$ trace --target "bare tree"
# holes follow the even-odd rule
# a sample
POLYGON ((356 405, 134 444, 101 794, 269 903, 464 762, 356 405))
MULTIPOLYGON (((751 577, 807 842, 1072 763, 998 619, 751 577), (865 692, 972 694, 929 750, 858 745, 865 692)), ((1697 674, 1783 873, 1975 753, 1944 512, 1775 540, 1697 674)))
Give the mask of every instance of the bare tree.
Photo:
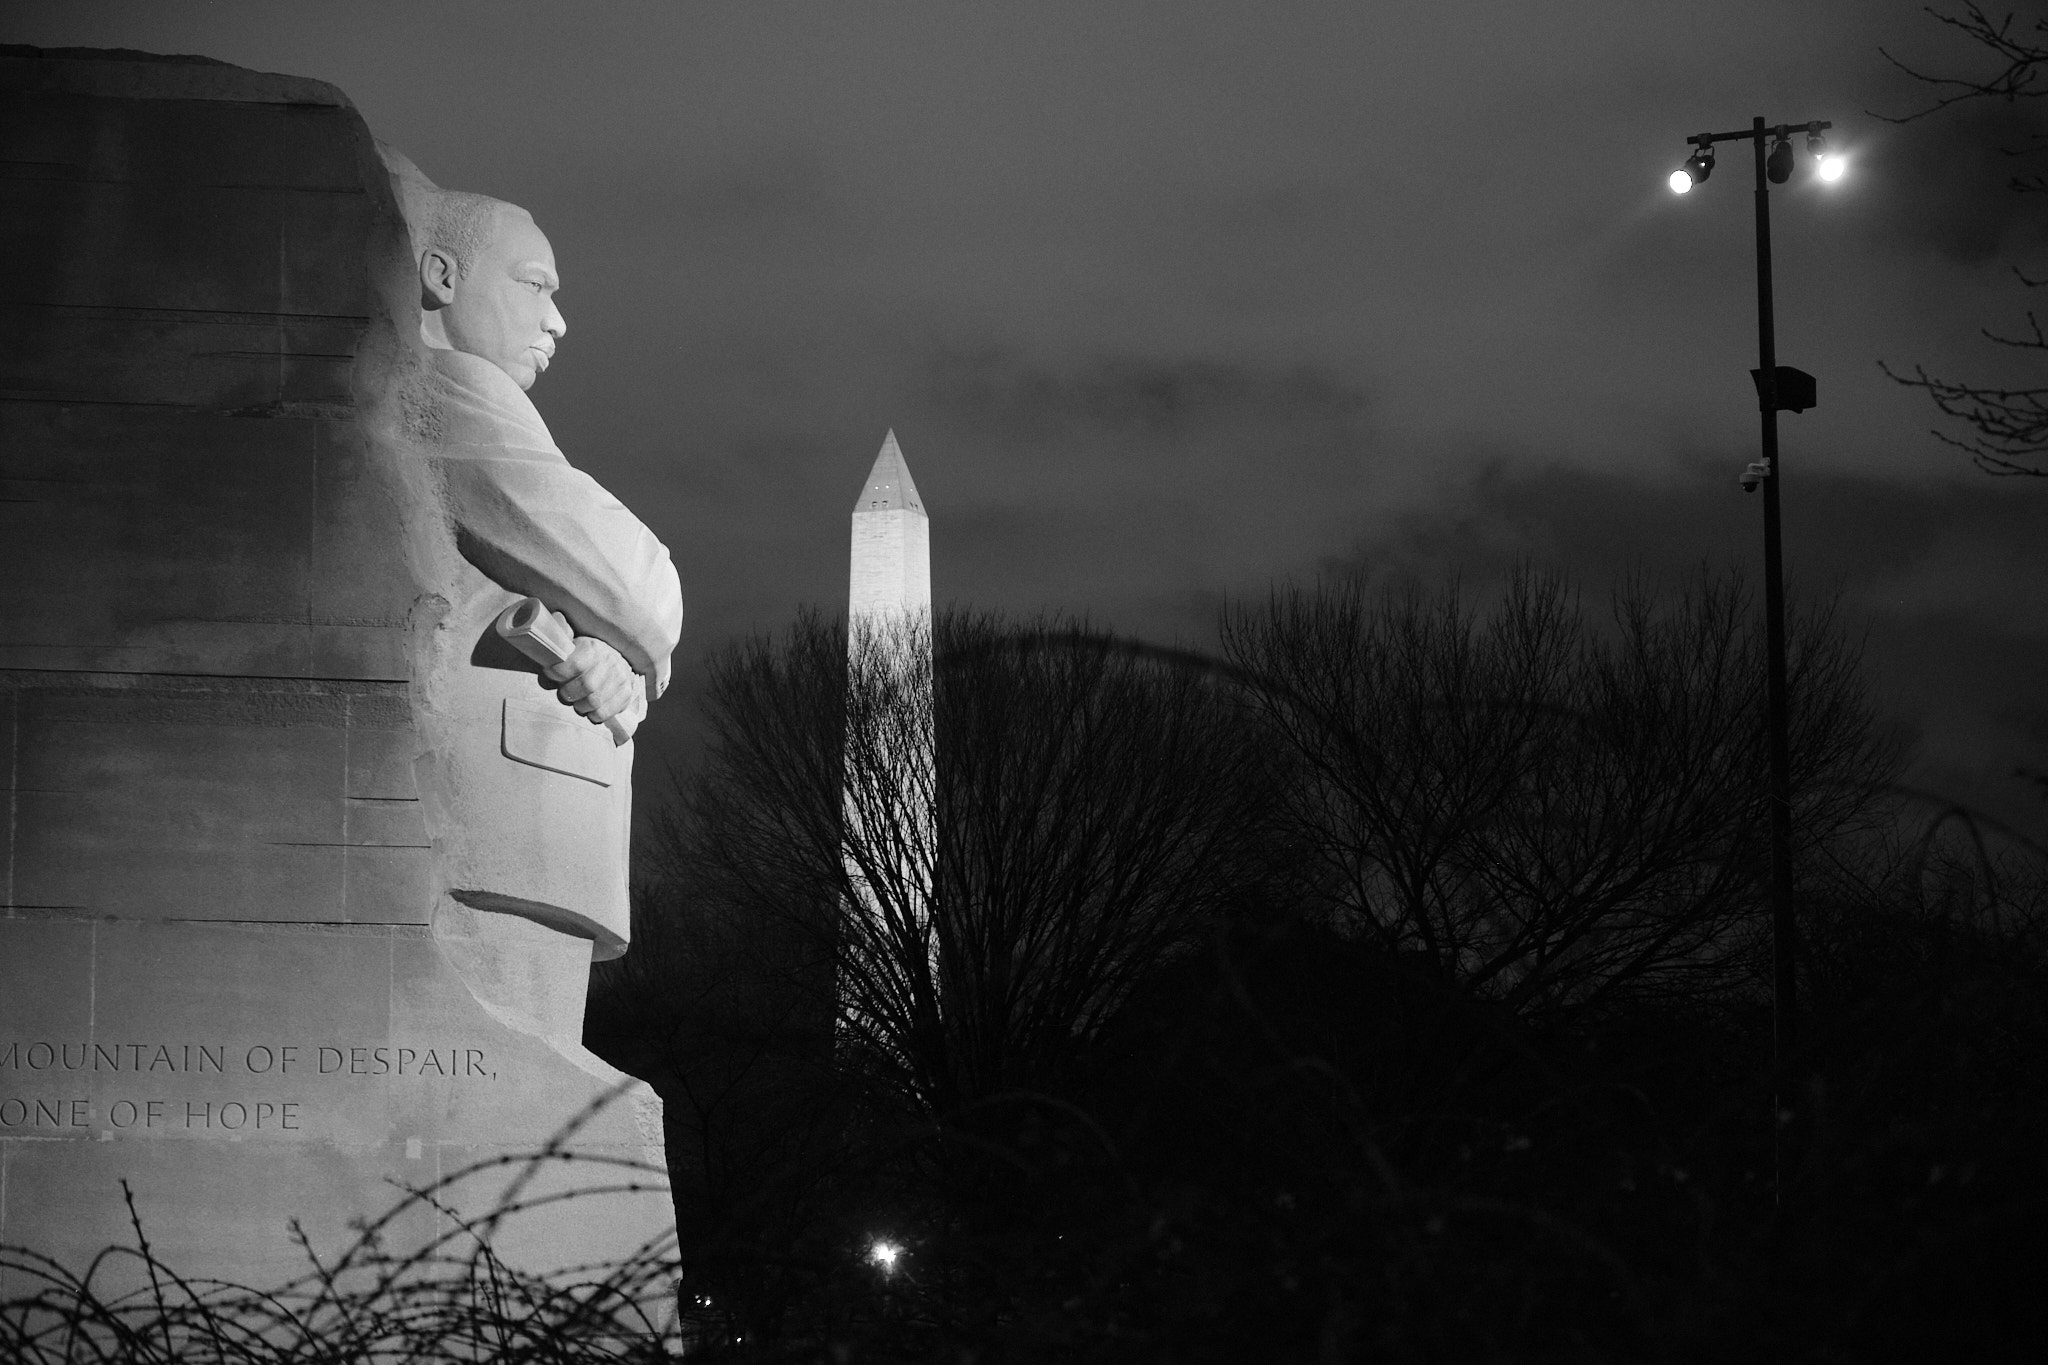
POLYGON ((919 1081, 933 1093, 962 1098, 1050 1082, 1064 1063, 1089 1045, 1139 980, 1257 892, 1264 876, 1271 768, 1228 685, 1159 660, 1118 650, 1104 637, 1079 640, 1058 622, 1008 630, 997 617, 942 620, 938 659, 938 949, 945 1070, 919 1081))
POLYGON ((1056 620, 1014 627, 993 616, 944 615, 857 633, 805 612, 780 639, 752 638, 712 658, 705 701, 710 733, 704 765, 681 777, 646 849, 632 952, 602 973, 594 1006, 609 1037, 638 1039, 635 1070, 655 1080, 666 1101, 686 1280, 715 1302, 703 1312, 754 1338, 858 1259, 847 1244, 878 1219, 915 1222, 938 1188, 985 1189, 1023 1106, 1057 1105, 1071 1073, 1140 979, 1193 946, 1260 883, 1271 769, 1228 683, 1170 661, 1116 649, 1105 637, 1056 620), (906 667, 927 633, 937 668, 906 667))
MULTIPOLYGON (((2048 386, 1996 387, 1949 380, 1930 375, 1919 364, 1905 375, 1880 362, 1886 373, 1899 383, 1926 391, 1943 415, 1960 420, 1970 434, 1961 438, 1938 430, 1931 433, 1947 444, 1969 453, 1979 468, 1994 475, 2048 477, 2048 386)), ((1968 38, 1990 54, 1994 63, 1982 74, 1959 76, 1928 73, 1884 51, 1893 65, 1931 88, 1934 98, 1925 107, 1892 121, 1905 123, 1961 104, 1989 98, 2009 102, 2048 95, 2041 77, 2048 64, 2048 18, 2019 23, 2010 11, 1996 18, 1972 0, 1965 0, 1958 11, 1926 10, 1938 23, 1968 38)), ((1983 331, 1996 344, 2029 351, 2048 351, 2048 339, 2036 314, 2030 309, 2022 336, 1983 331)), ((2016 193, 2048 192, 2048 178, 2037 172, 2014 175, 2008 183, 2016 193)), ((2039 152, 2045 138, 2036 133, 2030 147, 2007 150, 2015 155, 2039 152)), ((2014 274, 2029 288, 2048 284, 2016 268, 2014 274)))
MULTIPOLYGON (((1447 974, 1524 1012, 1594 1005, 1622 991, 1710 991, 1744 977, 1764 856, 1761 644, 1741 585, 1703 581, 1662 610, 1639 585, 1617 594, 1609 633, 1589 631, 1562 579, 1521 572, 1495 611, 1482 619, 1455 586, 1430 599, 1415 592, 1368 594, 1358 583, 1277 591, 1263 607, 1237 609, 1226 622, 1225 647, 1295 766, 1283 810, 1318 861, 1325 903, 1336 920, 1398 952, 1423 954, 1447 974)), ((1808 615, 1793 634, 1794 768, 1798 831, 1809 845, 1856 821, 1886 770, 1849 651, 1823 615, 1808 615)))
MULTIPOLYGON (((1270 769, 1226 682, 1114 647, 1104 638, 1056 621, 1014 627, 993 616, 943 615, 935 622, 936 676, 897 666, 903 643, 878 630, 848 644, 841 627, 805 613, 780 642, 756 638, 715 658, 706 695, 712 736, 704 772, 684 784, 651 844, 653 885, 688 889, 689 903, 651 896, 642 918, 686 920, 709 913, 775 948, 759 976, 787 994, 770 1016, 830 1049, 923 1113, 940 1114, 994 1093, 1052 1083, 1145 972, 1188 946, 1261 875, 1270 769)), ((641 948, 667 931, 635 927, 640 970, 662 975, 678 967, 641 948)))

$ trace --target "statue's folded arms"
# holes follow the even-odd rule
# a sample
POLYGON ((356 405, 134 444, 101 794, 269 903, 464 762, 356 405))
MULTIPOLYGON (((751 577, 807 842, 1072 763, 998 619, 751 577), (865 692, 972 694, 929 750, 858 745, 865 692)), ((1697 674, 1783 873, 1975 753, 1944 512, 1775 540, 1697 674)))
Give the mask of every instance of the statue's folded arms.
POLYGON ((452 459, 434 462, 443 479, 460 553, 481 572, 511 593, 538 597, 566 616, 577 633, 605 640, 650 682, 657 698, 667 687, 671 654, 680 637, 683 610, 679 582, 668 551, 639 520, 592 478, 568 465, 505 459, 452 459))

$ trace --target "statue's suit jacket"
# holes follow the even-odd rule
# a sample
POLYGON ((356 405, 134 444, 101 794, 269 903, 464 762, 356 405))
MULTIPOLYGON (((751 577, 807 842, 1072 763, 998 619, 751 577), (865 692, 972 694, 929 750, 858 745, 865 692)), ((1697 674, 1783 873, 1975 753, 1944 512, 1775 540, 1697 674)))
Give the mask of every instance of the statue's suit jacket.
POLYGON ((642 677, 650 701, 665 688, 683 614, 678 580, 667 549, 618 500, 564 458, 533 405, 512 379, 486 360, 460 352, 430 349, 406 396, 407 421, 440 503, 426 620, 415 621, 415 698, 430 741, 430 827, 452 875, 450 895, 477 908, 516 913, 593 940, 597 960, 623 953, 629 933, 627 878, 633 750, 559 700, 534 665, 497 637, 493 622, 504 608, 531 594, 567 617, 576 632, 611 643, 642 677))

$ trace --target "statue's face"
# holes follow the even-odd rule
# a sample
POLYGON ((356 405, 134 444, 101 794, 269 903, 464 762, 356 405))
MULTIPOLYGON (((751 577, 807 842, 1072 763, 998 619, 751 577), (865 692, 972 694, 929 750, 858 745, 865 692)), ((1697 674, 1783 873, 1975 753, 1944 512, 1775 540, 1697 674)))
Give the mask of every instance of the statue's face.
POLYGON ((443 275, 453 293, 440 312, 446 337, 452 348, 485 358, 503 370, 523 389, 529 389, 547 366, 567 326, 553 300, 559 282, 549 241, 526 212, 508 206, 496 213, 496 230, 488 244, 477 252, 467 275, 454 278, 452 270, 443 275))

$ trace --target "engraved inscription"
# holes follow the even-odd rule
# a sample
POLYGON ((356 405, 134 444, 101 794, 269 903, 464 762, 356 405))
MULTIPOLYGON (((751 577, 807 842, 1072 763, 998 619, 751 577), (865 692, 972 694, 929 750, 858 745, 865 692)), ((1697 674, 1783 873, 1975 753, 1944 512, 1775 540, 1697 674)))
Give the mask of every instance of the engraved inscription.
POLYGON ((304 1132, 312 1100, 273 1089, 282 1077, 295 1089, 305 1081, 323 1090, 377 1078, 418 1084, 491 1082, 498 1077, 483 1048, 455 1045, 356 1044, 345 1040, 300 1043, 112 1042, 17 1039, 0 1042, 0 1137, 39 1134, 45 1136, 179 1131, 205 1135, 286 1134, 304 1132), (142 1093, 48 1093, 59 1086, 105 1076, 88 1084, 96 1091, 166 1081, 171 1077, 226 1077, 233 1092, 246 1077, 248 1092, 206 1098, 142 1093))

